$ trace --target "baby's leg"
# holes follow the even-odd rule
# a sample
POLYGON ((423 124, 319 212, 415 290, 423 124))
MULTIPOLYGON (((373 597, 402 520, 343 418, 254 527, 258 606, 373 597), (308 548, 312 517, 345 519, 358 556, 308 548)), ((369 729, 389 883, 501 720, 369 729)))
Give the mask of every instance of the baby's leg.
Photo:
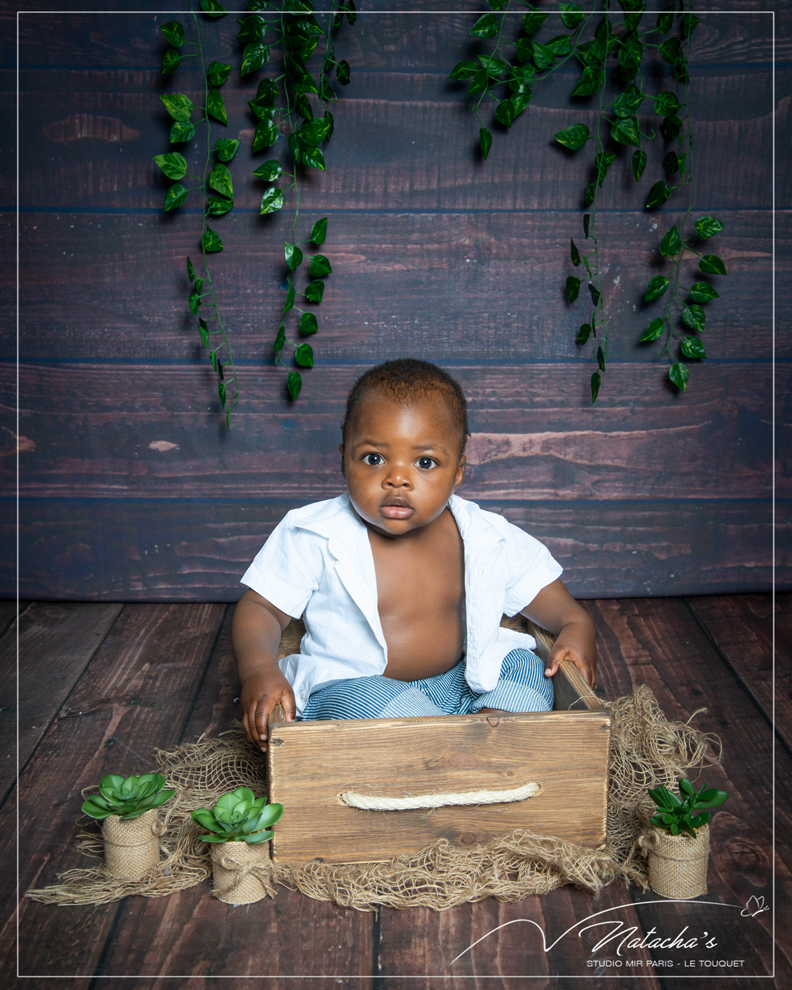
POLYGON ((302 717, 309 720, 432 716, 446 714, 419 690, 408 683, 379 675, 348 679, 319 690, 310 696, 302 717))
POLYGON ((510 712, 524 712, 549 711, 553 708, 554 695, 552 678, 544 677, 545 663, 531 651, 523 649, 517 649, 512 651, 504 658, 498 683, 492 691, 479 695, 469 711, 476 713, 482 710, 494 710, 510 712))

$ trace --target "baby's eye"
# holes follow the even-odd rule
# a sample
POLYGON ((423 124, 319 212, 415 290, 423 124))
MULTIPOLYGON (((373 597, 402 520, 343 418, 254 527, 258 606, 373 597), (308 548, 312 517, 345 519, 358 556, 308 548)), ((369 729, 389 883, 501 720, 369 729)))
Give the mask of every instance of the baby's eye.
POLYGON ((363 462, 371 466, 378 466, 385 462, 381 454, 374 452, 370 452, 362 457, 363 462))
POLYGON ((425 470, 430 469, 435 466, 437 462, 433 458, 426 456, 422 456, 424 457, 419 458, 417 463, 419 468, 425 470))

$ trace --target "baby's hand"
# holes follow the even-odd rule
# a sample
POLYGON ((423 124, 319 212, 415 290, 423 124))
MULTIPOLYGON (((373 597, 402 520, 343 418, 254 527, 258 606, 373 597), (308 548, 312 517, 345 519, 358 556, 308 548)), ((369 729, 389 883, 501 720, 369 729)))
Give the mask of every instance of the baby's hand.
POLYGON ((248 678, 242 686, 241 699, 243 715, 243 723, 247 737, 265 752, 268 732, 268 721, 276 705, 280 704, 283 708, 286 721, 294 721, 296 713, 295 699, 291 686, 278 667, 263 672, 255 673, 248 678))
POLYGON ((572 623, 562 630, 549 654, 544 675, 550 677, 556 673, 562 660, 567 660, 572 662, 585 678, 592 689, 596 687, 596 663, 597 659, 596 648, 593 635, 588 630, 573 628, 576 624, 572 623))

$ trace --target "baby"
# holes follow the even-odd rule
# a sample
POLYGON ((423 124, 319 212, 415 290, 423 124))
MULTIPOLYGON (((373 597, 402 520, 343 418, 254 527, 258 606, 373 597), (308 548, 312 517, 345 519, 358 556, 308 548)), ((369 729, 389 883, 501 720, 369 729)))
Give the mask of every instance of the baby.
POLYGON ((562 569, 543 545, 501 517, 453 494, 463 481, 468 430, 466 400, 457 381, 432 363, 402 358, 376 366, 362 375, 349 393, 340 449, 346 494, 291 511, 276 528, 243 577, 247 589, 238 604, 233 621, 233 643, 240 680, 244 727, 250 739, 265 749, 270 713, 280 703, 287 720, 392 717, 504 711, 514 712, 550 710, 553 703, 552 677, 563 659, 571 660, 594 687, 596 652, 592 620, 558 579, 562 569), (530 649, 536 644, 530 636, 500 627, 502 613, 523 615, 558 635, 546 666, 530 649), (280 635, 292 617, 302 616, 307 629, 298 654, 277 660, 280 635))

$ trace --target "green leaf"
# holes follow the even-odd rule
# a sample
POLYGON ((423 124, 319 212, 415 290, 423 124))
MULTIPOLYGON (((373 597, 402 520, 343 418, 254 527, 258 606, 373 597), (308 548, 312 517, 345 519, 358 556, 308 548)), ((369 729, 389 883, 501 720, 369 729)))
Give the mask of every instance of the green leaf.
POLYGON ((683 308, 682 317, 684 323, 692 329, 701 332, 705 329, 706 314, 701 306, 695 303, 683 308))
POLYGON ((717 274, 726 275, 727 273, 724 262, 718 257, 714 255, 706 255, 699 261, 699 266, 702 271, 709 274, 717 274))
POLYGON ((304 144, 313 147, 317 147, 328 137, 332 124, 332 120, 328 115, 304 121, 299 130, 300 141, 304 144))
POLYGON ((218 391, 222 406, 225 407, 226 401, 226 390, 224 382, 220 381, 218 384, 218 391))
POLYGON ((698 360, 707 358, 702 341, 698 337, 692 336, 686 336, 681 343, 681 353, 685 358, 698 360))
POLYGON ((662 164, 665 171, 670 175, 672 175, 680 171, 680 162, 679 157, 675 151, 670 151, 664 156, 662 164))
POLYGON ((302 147, 299 136, 295 131, 288 134, 287 142, 289 150, 295 164, 299 164, 302 160, 302 147))
POLYGON ((556 57, 562 57, 568 55, 571 49, 571 36, 567 34, 562 34, 549 39, 546 43, 546 47, 552 51, 556 57))
POLYGON ((258 100, 248 101, 248 105, 251 111, 258 121, 265 121, 269 123, 273 123, 275 108, 267 103, 264 99, 258 100))
POLYGON ((509 0, 487 0, 488 4, 492 9, 500 12, 509 0))
POLYGON ((303 254, 300 248, 296 245, 286 241, 284 251, 285 260, 291 271, 295 271, 300 265, 303 259, 303 254))
POLYGON ((260 212, 261 215, 273 213, 279 210, 283 207, 285 200, 283 192, 277 186, 272 186, 265 191, 262 198, 260 212))
POLYGON ((220 216, 225 214, 231 210, 234 204, 233 200, 226 199, 213 196, 209 196, 207 202, 207 213, 211 216, 220 216))
MULTIPOLYGON (((318 321, 316 316, 312 313, 308 312, 304 312, 300 320, 299 327, 299 331, 304 335, 310 335, 315 334, 318 330, 318 321)), ((320 282, 319 285, 324 284, 320 282)))
POLYGON ((457 63, 449 75, 450 79, 466 80, 472 77, 476 72, 478 67, 475 61, 471 60, 464 60, 457 63))
POLYGON ((581 345, 586 344, 591 334, 592 330, 591 324, 585 323, 579 327, 580 328, 575 340, 576 344, 581 345))
POLYGON ((661 131, 665 140, 670 143, 678 137, 682 128, 682 122, 677 115, 672 115, 665 118, 661 126, 661 131))
POLYGON ((282 176, 282 166, 277 160, 269 160, 257 168, 252 174, 257 177, 265 181, 272 182, 276 181, 282 176))
POLYGON ((479 56, 479 60, 482 66, 490 77, 494 79, 499 77, 504 74, 508 67, 501 59, 495 57, 479 56))
POLYGON ((611 153, 603 153, 595 154, 595 167, 597 171, 598 183, 601 188, 608 171, 615 159, 615 155, 611 153))
POLYGON ((508 77, 508 83, 510 91, 514 94, 524 95, 529 102, 531 96, 531 89, 535 76, 535 70, 530 66, 513 66, 508 77))
POLYGON ((293 371, 289 371, 287 378, 287 389, 292 401, 296 401, 302 386, 302 380, 299 372, 293 371))
POLYGON ((614 121, 610 123, 610 135, 613 140, 621 144, 629 146, 640 146, 640 136, 637 122, 634 117, 627 117, 627 118, 614 121))
POLYGON ((728 793, 720 790, 710 789, 701 794, 696 806, 709 808, 721 806, 728 798, 728 793))
POLYGON ((644 100, 644 96, 634 84, 631 87, 618 95, 614 101, 613 108, 615 115, 620 118, 627 118, 635 115, 640 108, 644 100))
POLYGON ((261 40, 266 30, 266 23, 263 18, 256 14, 253 14, 243 19, 239 19, 240 29, 237 39, 240 44, 245 45, 257 42, 261 40))
POLYGON ((188 122, 193 109, 193 103, 185 94, 163 94, 160 98, 169 114, 175 121, 188 122))
POLYGON ((191 140, 195 134, 195 127, 191 122, 175 121, 171 127, 169 139, 171 143, 183 143, 191 140))
POLYGON ((166 212, 179 207, 185 202, 188 192, 180 183, 176 183, 169 188, 167 193, 164 205, 164 210, 166 212))
POLYGON ((219 0, 200 0, 200 8, 207 16, 213 19, 220 18, 227 15, 228 11, 219 3, 219 0))
POLYGON ((664 236, 661 241, 659 250, 663 257, 672 257, 679 253, 681 249, 681 240, 675 224, 664 236))
POLYGON ((586 213, 583 218, 583 226, 585 238, 588 239, 589 235, 591 215, 586 213))
POLYGON ((671 66, 675 66, 683 56, 682 51, 682 47, 680 41, 677 37, 671 37, 663 42, 659 48, 659 52, 663 60, 671 66))
POLYGON ((537 32, 549 15, 545 13, 531 11, 523 15, 523 26, 524 30, 527 35, 532 35, 537 32))
POLYGON ((325 170, 326 167, 322 151, 317 147, 302 146, 301 151, 301 160, 304 165, 322 170, 325 170))
POLYGON ((492 136, 490 131, 486 127, 481 127, 479 133, 479 142, 485 161, 488 156, 492 143, 492 136))
POLYGON ((565 27, 569 29, 575 29, 585 17, 581 7, 577 4, 571 3, 559 3, 559 9, 565 13, 561 13, 561 19, 565 27))
MULTIPOLYGON (((685 365, 681 362, 676 362, 668 369, 668 377, 675 386, 682 391, 685 390, 689 377, 689 372, 685 365)), ((678 834, 673 832, 673 825, 672 828, 672 834, 678 834)))
POLYGON ((258 84, 256 96, 256 102, 263 106, 274 106, 277 101, 278 95, 278 88, 276 83, 269 79, 261 79, 258 84))
POLYGON ((595 186, 594 182, 590 182, 587 186, 584 192, 583 202, 585 207, 591 206, 593 204, 595 197, 595 186))
MULTIPOLYGON (((321 303, 323 297, 324 283, 320 280, 314 280, 309 283, 306 288, 304 294, 306 299, 311 302, 317 303, 321 303)), ((302 328, 302 320, 301 322, 301 330, 302 328)))
POLYGON ((693 301, 697 303, 705 303, 720 296, 710 284, 703 282, 697 282, 690 288, 690 296, 693 301))
POLYGON ((639 149, 634 152, 632 159, 632 171, 636 182, 640 181, 647 163, 647 156, 645 152, 639 149))
POLYGON ((490 80, 486 70, 482 67, 477 70, 471 79, 471 83, 467 91, 467 95, 474 95, 487 89, 490 80))
POLYGON ((195 279, 195 273, 194 268, 191 261, 188 256, 186 260, 187 264, 187 269, 189 281, 192 283, 195 279))
POLYGON ((233 189, 231 177, 229 170, 226 165, 217 162, 208 176, 208 183, 210 187, 221 195, 229 198, 233 198, 233 189))
POLYGON ((655 105, 655 112, 664 116, 670 116, 675 115, 680 108, 680 104, 675 94, 671 92, 666 91, 661 93, 654 99, 655 105))
POLYGON ((619 65, 624 69, 637 69, 641 63, 643 52, 643 46, 639 39, 635 36, 631 36, 627 40, 623 40, 619 48, 618 57, 619 65))
POLYGON ((179 152, 174 152, 153 156, 154 161, 169 179, 180 180, 186 175, 187 169, 187 164, 185 159, 179 152))
POLYGON ((281 323, 273 345, 273 349, 276 356, 282 350, 285 345, 286 339, 283 323, 281 323))
POLYGON ((515 117, 514 107, 510 100, 506 99, 499 103, 495 112, 495 117, 498 122, 507 127, 510 127, 514 121, 515 117))
POLYGON ((491 39, 497 34, 498 30, 497 20, 495 14, 491 13, 487 13, 478 19, 476 23, 469 33, 474 36, 483 39, 491 39))
POLYGON ((586 97, 597 94, 604 84, 605 78, 605 74, 602 69, 589 66, 584 68, 582 76, 574 88, 571 95, 574 97, 586 97))
POLYGON ((222 162, 227 162, 232 160, 238 149, 241 142, 237 139, 218 139, 215 143, 215 154, 218 160, 222 162))
POLYGON ((708 823, 711 817, 708 812, 703 812, 692 819, 692 825, 697 829, 708 823))
POLYGON ((207 325, 205 320, 199 318, 199 332, 201 337, 202 345, 204 347, 208 346, 209 340, 207 325))
POLYGON ((277 140, 279 132, 277 127, 271 120, 260 120, 257 125, 254 135, 253 148, 254 153, 271 147, 277 140))
POLYGON ((222 95, 218 89, 209 89, 207 96, 206 108, 207 114, 223 124, 227 124, 228 122, 222 95))
POLYGON ((202 237, 202 245, 205 251, 209 253, 219 252, 223 250, 222 242, 216 232, 207 226, 202 237))
POLYGON ((591 295, 593 304, 595 307, 598 305, 601 295, 600 290, 591 283, 589 283, 588 287, 591 295))
POLYGON ((533 62, 540 71, 549 68, 555 62, 556 56, 551 48, 538 42, 533 41, 533 62))
POLYGON ((661 296, 667 291, 669 284, 669 280, 665 277, 661 275, 655 275, 649 280, 644 300, 645 303, 650 302, 661 296))
POLYGON ((160 29, 170 44, 177 48, 181 47, 184 43, 185 39, 185 34, 183 26, 179 21, 171 21, 163 25, 160 29))
POLYGON ((659 317, 651 321, 649 325, 640 338, 640 342, 650 342, 659 339, 663 334, 665 326, 665 322, 664 319, 659 317))
POLYGON ((603 42, 597 41, 591 41, 577 46, 575 54, 579 61, 584 67, 601 68, 606 58, 606 46, 603 42))
POLYGON ((257 42, 253 42, 245 46, 243 53, 240 73, 243 77, 263 67, 267 62, 269 58, 269 47, 262 41, 257 42))
POLYGON ((188 300, 189 308, 192 314, 197 316, 201 302, 198 288, 190 296, 188 300))
POLYGON ((211 86, 219 88, 226 82, 232 70, 232 66, 221 62, 214 61, 209 64, 207 71, 207 80, 211 86))
POLYGON ((702 216, 694 224, 695 230, 699 237, 706 239, 718 233, 724 229, 723 224, 716 218, 712 216, 702 216))
POLYGON ((311 230, 310 239, 317 247, 322 245, 326 239, 328 218, 322 218, 313 225, 311 230))
POLYGON ((301 93, 296 96, 295 101, 295 109, 298 115, 306 121, 312 120, 314 116, 310 103, 306 95, 301 93))
POLYGON ((293 308, 295 299, 296 291, 294 285, 289 277, 289 286, 285 302, 282 311, 283 316, 293 308))
POLYGON ((580 150, 585 144, 590 136, 590 131, 588 126, 584 124, 574 124, 554 134, 554 140, 563 146, 575 151, 580 150))
POLYGON ((166 74, 173 73, 179 67, 182 55, 174 48, 170 48, 165 51, 162 59, 161 68, 161 73, 166 74))
POLYGON ((577 267, 581 264, 581 259, 579 251, 575 244, 574 240, 570 239, 571 248, 570 249, 570 254, 573 265, 577 267))
POLYGON ((662 34, 666 33, 672 28, 675 9, 675 4, 670 4, 663 11, 658 14, 656 25, 657 31, 662 34))
POLYGON ((341 60, 336 67, 336 78, 339 84, 344 85, 349 85, 351 78, 351 72, 349 64, 347 60, 341 60))
POLYGON ((605 358, 603 350, 601 346, 599 346, 597 352, 597 359, 598 365, 600 370, 604 372, 606 369, 605 358))
MULTIPOLYGON (((518 62, 525 63, 533 59, 533 42, 527 37, 521 35, 517 42, 516 55, 518 62)), ((530 71, 534 72, 533 67, 530 71)))
POLYGON ((578 298, 581 281, 581 279, 573 276, 568 276, 566 282, 566 292, 569 303, 573 302, 578 298))
POLYGON ((646 209, 652 209, 662 205, 668 200, 672 190, 664 181, 659 181, 653 185, 649 193, 646 203, 646 209))
POLYGON ((682 28, 681 26, 682 33, 687 39, 692 33, 700 22, 700 19, 691 13, 685 13, 682 19, 682 28))
POLYGON ((591 388, 592 404, 596 401, 601 384, 601 376, 599 372, 594 372, 591 377, 591 388))
MULTIPOLYGON (((310 344, 306 343, 302 343, 296 348, 294 356, 296 363, 303 367, 313 367, 313 352, 310 344)), ((309 316, 313 314, 305 314, 309 316)))
POLYGON ((317 254, 311 259, 309 273, 312 278, 323 278, 332 273, 331 264, 327 258, 321 254, 317 254))

